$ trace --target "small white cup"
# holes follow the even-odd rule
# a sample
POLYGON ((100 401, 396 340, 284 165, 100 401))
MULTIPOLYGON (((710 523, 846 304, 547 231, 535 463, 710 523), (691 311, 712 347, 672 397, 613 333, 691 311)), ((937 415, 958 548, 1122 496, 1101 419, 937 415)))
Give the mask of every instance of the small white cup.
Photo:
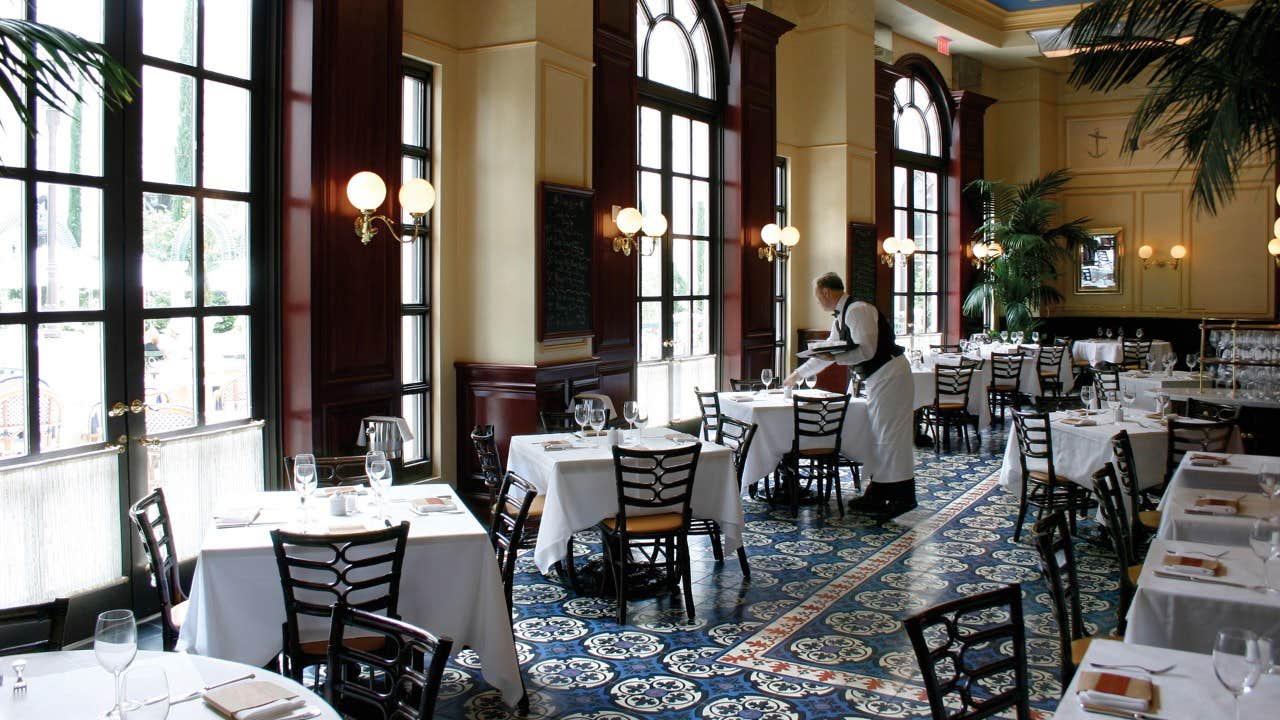
POLYGON ((331 497, 329 503, 330 514, 334 516, 345 516, 349 513, 348 498, 345 493, 334 493, 331 497))
POLYGON ((607 442, 609 446, 613 446, 620 445, 622 441, 622 432, 617 428, 610 428, 607 435, 607 442))

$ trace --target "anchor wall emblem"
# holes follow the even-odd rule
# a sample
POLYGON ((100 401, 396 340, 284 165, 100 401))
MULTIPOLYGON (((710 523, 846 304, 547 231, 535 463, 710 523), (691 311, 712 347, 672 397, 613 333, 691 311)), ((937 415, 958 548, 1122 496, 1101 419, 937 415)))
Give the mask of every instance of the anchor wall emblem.
POLYGON ((1101 141, 1109 139, 1107 136, 1101 134, 1100 128, 1095 127, 1094 131, 1087 136, 1094 139, 1094 151, 1085 151, 1089 156, 1095 159, 1099 159, 1105 155, 1107 151, 1101 147, 1101 141))

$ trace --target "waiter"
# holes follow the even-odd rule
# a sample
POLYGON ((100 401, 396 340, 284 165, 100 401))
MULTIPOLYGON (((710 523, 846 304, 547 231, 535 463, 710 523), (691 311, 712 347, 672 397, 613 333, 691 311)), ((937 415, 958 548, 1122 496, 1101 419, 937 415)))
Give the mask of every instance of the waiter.
POLYGON ((833 363, 853 367, 865 381, 872 441, 871 456, 864 463, 871 478, 866 493, 848 503, 851 510, 890 516, 895 516, 916 507, 914 473, 912 411, 914 388, 909 366, 903 355, 903 348, 895 344, 893 330, 888 318, 872 304, 853 300, 844 291, 844 285, 838 274, 826 273, 815 280, 814 293, 821 307, 834 315, 829 341, 844 341, 851 349, 833 354, 817 353, 784 379, 784 384, 793 388, 799 379, 815 375, 833 363))

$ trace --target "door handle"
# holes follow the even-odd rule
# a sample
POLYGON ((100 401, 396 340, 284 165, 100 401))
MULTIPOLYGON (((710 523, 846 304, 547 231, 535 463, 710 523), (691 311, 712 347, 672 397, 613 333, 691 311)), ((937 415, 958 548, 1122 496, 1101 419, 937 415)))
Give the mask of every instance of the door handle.
POLYGON ((126 405, 122 402, 117 402, 113 404, 107 413, 109 417, 119 417, 128 413, 141 414, 147 409, 144 403, 139 399, 135 399, 126 405))
POLYGON ((662 345, 664 347, 671 348, 675 346, 675 342, 673 339, 663 340, 662 345))

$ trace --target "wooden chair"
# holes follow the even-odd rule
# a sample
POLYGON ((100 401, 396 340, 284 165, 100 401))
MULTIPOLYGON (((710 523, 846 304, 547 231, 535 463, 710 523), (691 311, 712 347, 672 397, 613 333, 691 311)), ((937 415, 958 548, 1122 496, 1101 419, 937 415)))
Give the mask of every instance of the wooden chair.
POLYGON ((1126 338, 1121 341, 1123 357, 1121 365, 1124 370, 1137 370, 1146 368, 1153 341, 1149 339, 1138 339, 1126 338))
POLYGON ((163 489, 157 488, 130 506, 129 516, 142 545, 146 557, 151 578, 159 596, 163 649, 170 652, 174 649, 188 610, 187 595, 182 588, 180 580, 179 563, 163 489))
POLYGON ((1047 584, 1059 635, 1061 668, 1061 688, 1065 690, 1095 636, 1085 636, 1080 590, 1068 520, 1062 511, 1056 511, 1034 525, 1035 543, 1041 568, 1047 584))
POLYGON ((1131 534, 1131 543, 1133 548, 1137 549, 1145 547, 1150 537, 1154 536, 1160 525, 1161 513, 1153 508, 1149 503, 1144 503, 1136 470, 1136 465, 1130 437, 1127 431, 1122 429, 1111 437, 1116 472, 1128 502, 1129 511, 1128 518, 1131 534))
POLYGON ((1013 416, 1019 452, 1019 461, 1023 479, 1019 502, 1018 517, 1014 535, 1015 543, 1019 540, 1028 505, 1035 505, 1037 509, 1036 523, 1040 521, 1046 512, 1064 508, 1069 514, 1072 532, 1076 531, 1074 513, 1087 505, 1083 489, 1071 481, 1056 476, 1053 456, 1051 424, 1047 413, 1022 412, 1014 411, 1013 416), (1031 469, 1029 461, 1044 462, 1044 469, 1031 469))
POLYGON ((1016 411, 1021 409, 1020 388, 1022 367, 1025 356, 1020 353, 992 353, 991 358, 992 381, 988 387, 988 406, 993 419, 998 415, 1002 425, 1007 407, 1016 411))
POLYGON ((575 432, 579 430, 573 412, 539 411, 539 428, 542 433, 562 433, 575 432))
POLYGON ((952 600, 907 618, 904 622, 921 669, 933 720, 974 720, 991 717, 1002 711, 1013 709, 1017 720, 1031 720, 1025 634, 1020 587, 1017 583, 1003 588, 952 600), (1014 675, 1012 686, 997 690, 1010 672, 1014 675))
POLYGON ((748 379, 730 379, 730 383, 731 389, 735 392, 756 392, 764 389, 763 383, 756 380, 748 379))
POLYGON ((325 693, 325 700, 346 718, 393 718, 397 720, 427 720, 433 717, 445 667, 454 642, 448 637, 437 638, 427 631, 396 619, 385 617, 338 602, 333 606, 327 658, 328 671, 325 693))
POLYGON ((1101 367, 1093 370, 1093 378, 1094 388, 1098 398, 1099 407, 1106 407, 1104 402, 1109 396, 1119 399, 1120 388, 1119 375, 1120 369, 1101 367))
POLYGON ((488 508, 491 514, 497 502, 499 488, 503 479, 502 461, 496 446, 494 425, 481 425, 474 428, 471 434, 471 438, 475 452, 479 471, 482 476, 488 495, 488 508))
POLYGON ((688 545, 688 536, 691 519, 690 501, 702 445, 696 443, 689 446, 666 450, 630 450, 617 446, 613 447, 617 501, 617 511, 614 517, 604 519, 599 525, 605 551, 606 563, 612 572, 617 598, 617 620, 620 625, 626 623, 627 607, 627 578, 637 550, 652 564, 657 565, 661 555, 672 587, 683 583, 685 608, 690 621, 695 616, 688 545), (630 514, 632 510, 640 511, 653 514, 630 514))
POLYGON ((958 430, 964 442, 966 452, 971 452, 968 430, 968 426, 976 423, 976 418, 968 411, 969 393, 975 370, 971 367, 957 367, 939 366, 934 370, 935 384, 935 396, 933 404, 924 408, 924 421, 930 427, 934 435, 934 452, 940 452, 944 447, 950 451, 950 429, 958 430))
POLYGON ((695 393, 697 397, 701 414, 700 437, 706 441, 711 441, 718 435, 718 423, 721 415, 718 394, 715 390, 704 392, 695 387, 695 393))
POLYGON ((1066 336, 1061 336, 1056 339, 1054 344, 1064 348, 1063 362, 1069 363, 1072 374, 1072 387, 1069 392, 1074 392, 1084 384, 1092 382, 1092 367, 1087 359, 1075 359, 1074 354, 1074 340, 1066 336))
POLYGON ((933 354, 948 353, 961 354, 961 349, 959 344, 931 344, 928 346, 933 354))
POLYGON ((49 602, 24 606, 0 609, 0 644, 0 656, 20 655, 35 652, 57 651, 63 648, 65 623, 69 602, 69 598, 59 598, 49 602))
MULTIPOLYGON (((511 470, 505 474, 490 523, 489 538, 496 554, 501 575, 509 614, 513 608, 513 584, 518 552, 522 547, 531 547, 533 543, 527 543, 525 536, 526 525, 529 519, 531 508, 539 496, 536 487, 511 470)), ((536 538, 536 528, 533 537, 536 538)))
POLYGON ((1180 464, 1185 454, 1189 452, 1206 452, 1227 453, 1229 448, 1231 437, 1236 428, 1235 422, 1210 422, 1172 417, 1167 424, 1167 439, 1166 470, 1163 482, 1159 485, 1142 490, 1144 503, 1149 507, 1157 506, 1165 488, 1180 464))
MULTIPOLYGON (((317 488, 357 485, 364 484, 367 480, 364 455, 348 456, 316 457, 316 466, 317 488)), ((292 456, 285 456, 282 461, 286 480, 292 483, 296 458, 292 456)))
POLYGON ((1060 374, 1063 358, 1068 348, 1060 345, 1042 346, 1036 360, 1041 395, 1045 396, 1050 390, 1055 400, 1060 401, 1064 389, 1060 374))
MULTIPOLYGON (((326 663, 330 650, 327 640, 303 641, 300 625, 304 618, 330 618, 333 605, 342 601, 357 609, 373 612, 381 611, 388 617, 397 619, 398 597, 409 524, 406 520, 393 527, 355 534, 316 534, 294 533, 276 529, 270 532, 282 587, 286 619, 282 626, 282 648, 280 673, 301 682, 305 667, 326 663)), ((354 648, 371 652, 382 646, 382 640, 354 638, 346 642, 354 648)))
POLYGON ((1115 552, 1119 570, 1120 601, 1117 607, 1117 624, 1116 635, 1123 636, 1127 626, 1127 613, 1136 592, 1137 581, 1142 569, 1142 564, 1135 564, 1135 550, 1132 544, 1132 536, 1124 508, 1124 491, 1111 463, 1107 463, 1092 475, 1094 485, 1093 492, 1097 499, 1107 535, 1115 552))
MULTIPOLYGON (((745 462, 758 426, 753 423, 749 424, 728 416, 721 416, 717 426, 716 443, 729 448, 733 455, 733 462, 740 495, 741 492, 745 462)), ((723 561, 723 550, 721 540, 721 528, 715 520, 694 517, 690 523, 689 536, 707 535, 712 543, 713 556, 717 562, 723 561)), ((744 546, 737 549, 738 560, 744 580, 750 580, 750 569, 744 546)))
POLYGON ((816 485, 820 503, 820 512, 824 514, 833 489, 835 493, 839 513, 842 518, 844 513, 839 471, 842 462, 841 447, 843 425, 851 399, 849 395, 825 396, 820 397, 795 394, 793 409, 793 442, 791 450, 785 454, 779 466, 778 474, 790 505, 792 517, 797 517, 802 480, 806 487, 816 485))

